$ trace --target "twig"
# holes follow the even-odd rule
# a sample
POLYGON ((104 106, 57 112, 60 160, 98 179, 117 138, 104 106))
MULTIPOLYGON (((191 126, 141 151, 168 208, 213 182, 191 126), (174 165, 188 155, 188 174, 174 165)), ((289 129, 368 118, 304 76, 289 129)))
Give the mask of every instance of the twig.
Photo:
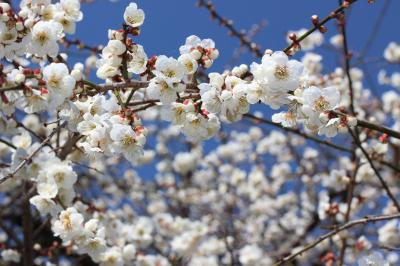
MULTIPOLYGON (((322 26, 332 19, 336 17, 336 15, 343 11, 346 7, 347 8, 345 5, 342 5, 339 7, 328 15, 328 16, 323 19, 318 23, 314 25, 314 27, 310 29, 302 35, 296 39, 296 42, 293 42, 283 50, 287 55, 294 46, 302 41, 315 31, 320 29, 321 27, 322 26)), ((358 1, 356 0, 351 0, 347 2, 351 5, 358 1)))
POLYGON ((210 14, 212 19, 216 19, 220 24, 228 29, 230 34, 233 36, 237 37, 240 41, 242 46, 244 46, 248 48, 256 57, 260 58, 264 55, 263 54, 258 46, 258 45, 253 42, 252 42, 247 38, 245 33, 241 32, 238 30, 233 26, 233 22, 221 16, 216 10, 214 4, 210 1, 206 2, 205 0, 199 0, 198 3, 198 7, 204 7, 208 10, 210 14))
POLYGON ((320 236, 319 238, 303 247, 303 248, 292 254, 286 257, 281 259, 274 264, 274 266, 277 266, 282 265, 286 262, 292 261, 294 259, 298 256, 302 254, 312 248, 316 246, 320 243, 326 239, 331 237, 342 231, 357 225, 369 223, 374 222, 396 219, 400 218, 400 213, 396 213, 398 214, 389 215, 375 216, 366 216, 365 218, 354 220, 350 222, 344 224, 329 232, 325 234, 320 236))
POLYGON ((364 148, 358 139, 350 129, 349 131, 353 138, 355 142, 362 152, 363 153, 374 172, 375 174, 378 178, 382 186, 386 192, 388 196, 392 201, 398 211, 400 212, 400 205, 397 200, 395 196, 392 193, 389 187, 383 178, 380 174, 373 162, 368 153, 364 148))
POLYGON ((44 139, 38 147, 28 156, 17 166, 13 172, 1 178, 0 179, 0 184, 4 183, 6 181, 11 178, 15 176, 16 173, 22 169, 25 165, 29 163, 34 156, 47 144, 50 140, 66 123, 64 122, 60 127, 53 129, 53 130, 49 135, 48 137, 44 139))
POLYGON ((351 149, 337 145, 331 142, 322 140, 313 136, 300 131, 299 129, 284 127, 281 124, 272 122, 272 121, 262 118, 260 118, 252 114, 245 114, 244 116, 254 120, 257 122, 259 122, 274 126, 290 132, 303 137, 312 141, 331 147, 341 151, 342 151, 350 153, 353 151, 351 149))
POLYGON ((14 150, 18 148, 10 142, 0 138, 0 143, 2 143, 14 149, 14 150))

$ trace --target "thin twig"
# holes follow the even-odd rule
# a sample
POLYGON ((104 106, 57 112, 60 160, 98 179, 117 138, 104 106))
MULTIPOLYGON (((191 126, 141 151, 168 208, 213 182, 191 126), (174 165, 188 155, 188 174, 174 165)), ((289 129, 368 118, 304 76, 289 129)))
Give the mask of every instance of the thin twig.
POLYGON ((396 198, 391 191, 389 187, 383 178, 374 164, 371 158, 368 153, 364 148, 360 142, 355 134, 350 130, 349 131, 353 138, 355 142, 362 152, 366 158, 368 162, 373 170, 375 174, 378 178, 382 186, 393 203, 398 211, 400 212, 400 205, 396 198))
POLYGON ((259 122, 274 126, 303 137, 310 140, 336 149, 345 152, 351 153, 352 151, 351 149, 337 145, 331 142, 322 140, 313 136, 300 131, 299 129, 284 127, 281 124, 272 122, 272 121, 262 118, 260 118, 252 114, 245 114, 244 116, 249 118, 257 122, 259 122))
POLYGON ((282 265, 287 262, 289 262, 293 260, 298 256, 302 254, 312 248, 316 246, 323 241, 333 236, 342 231, 357 225, 369 223, 394 219, 399 219, 400 217, 400 213, 397 213, 397 214, 377 216, 366 216, 365 218, 354 220, 350 222, 346 223, 327 233, 319 237, 319 238, 303 247, 303 248, 292 254, 286 257, 281 259, 274 264, 274 266, 277 266, 282 265))
POLYGON ((205 7, 209 12, 211 16, 211 19, 216 19, 221 25, 225 27, 229 30, 229 34, 236 37, 240 40, 241 45, 247 47, 256 57, 261 58, 263 55, 258 45, 248 39, 245 33, 241 32, 234 27, 232 21, 225 18, 217 12, 214 5, 211 1, 199 0, 198 3, 198 7, 205 7))
MULTIPOLYGON (((344 6, 346 5, 342 5, 339 7, 328 15, 328 16, 323 19, 318 23, 314 25, 314 27, 310 29, 302 35, 296 39, 296 42, 293 42, 283 50, 285 53, 289 53, 292 48, 296 45, 302 41, 315 31, 320 29, 321 27, 322 26, 332 19, 336 17, 336 15, 343 11, 346 8, 348 8, 344 6)), ((347 2, 351 5, 358 1, 356 0, 352 0, 347 2)))
POLYGON ((54 129, 53 130, 46 139, 44 139, 38 147, 28 156, 17 166, 13 172, 1 178, 0 179, 0 185, 9 179, 14 177, 16 173, 22 169, 25 165, 29 163, 34 156, 47 144, 50 140, 65 124, 64 122, 61 126, 54 129))

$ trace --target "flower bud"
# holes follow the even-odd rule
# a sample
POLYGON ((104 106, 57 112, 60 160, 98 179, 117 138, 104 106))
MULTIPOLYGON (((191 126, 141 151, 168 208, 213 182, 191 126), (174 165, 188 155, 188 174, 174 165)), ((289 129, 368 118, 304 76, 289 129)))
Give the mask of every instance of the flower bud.
POLYGON ((24 26, 28 28, 29 28, 33 27, 34 21, 32 18, 28 18, 30 19, 26 19, 24 23, 24 26))
POLYGON ((24 29, 24 25, 23 25, 22 21, 18 21, 17 23, 16 21, 16 27, 17 31, 22 31, 24 29))
POLYGON ((243 74, 242 73, 239 67, 234 67, 232 70, 232 75, 239 77, 243 74))
POLYGON ((71 76, 77 81, 78 81, 82 80, 82 76, 83 76, 81 71, 78 69, 73 69, 71 72, 71 76))
POLYGON ((19 73, 15 75, 15 79, 14 81, 19 84, 23 83, 25 80, 25 75, 21 73, 19 73))
POLYGON ((219 56, 219 51, 216 49, 212 49, 210 53, 209 54, 209 58, 212 60, 214 60, 218 58, 219 56))
POLYGON ((8 12, 10 9, 10 5, 7 3, 0 3, 0 8, 3 12, 4 13, 8 12))
POLYGON ((246 64, 242 64, 239 66, 243 75, 245 73, 248 71, 248 66, 246 64))
POLYGON ((202 55, 200 51, 197 49, 195 49, 191 51, 190 54, 195 60, 199 60, 200 59, 202 55))
POLYGON ((203 61, 203 66, 206 68, 212 67, 211 66, 213 63, 213 61, 209 59, 207 59, 203 61))

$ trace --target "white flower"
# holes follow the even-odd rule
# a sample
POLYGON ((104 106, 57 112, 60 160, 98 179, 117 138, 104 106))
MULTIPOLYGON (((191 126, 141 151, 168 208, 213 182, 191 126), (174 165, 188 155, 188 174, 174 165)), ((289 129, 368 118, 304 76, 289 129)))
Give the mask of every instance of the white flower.
POLYGON ((384 245, 389 246, 396 246, 400 245, 400 229, 399 222, 395 220, 393 220, 388 222, 384 225, 378 229, 379 242, 384 245))
POLYGON ((148 58, 143 48, 143 46, 139 45, 134 45, 128 53, 128 55, 130 59, 128 62, 128 71, 133 73, 135 74, 139 74, 143 73, 146 69, 147 63, 148 58))
POLYGON ((260 101, 264 103, 267 103, 268 101, 268 91, 265 86, 262 86, 258 84, 255 82, 250 82, 246 87, 246 97, 247 101, 251 104, 254 104, 260 101))
POLYGON ((1 255, 2 259, 6 262, 12 262, 19 263, 21 259, 21 255, 18 252, 18 251, 11 249, 4 249, 3 251, 2 249, 1 255))
POLYGON ((125 246, 124 245, 123 252, 122 250, 124 260, 129 261, 131 261, 135 259, 136 255, 136 248, 133 244, 129 244, 125 246))
POLYGON ((247 245, 240 249, 239 254, 239 259, 242 264, 246 266, 255 265, 260 261, 263 256, 263 253, 261 249, 256 245, 247 245))
POLYGON ((251 67, 251 71, 254 76, 255 80, 262 85, 266 85, 272 90, 277 91, 281 91, 286 92, 295 90, 300 84, 300 77, 303 71, 303 65, 299 61, 293 60, 289 60, 287 55, 281 51, 277 51, 271 55, 267 54, 263 56, 261 64, 252 63, 251 67))
POLYGON ((59 236, 65 241, 72 240, 77 237, 82 233, 84 217, 79 213, 78 213, 76 209, 72 207, 60 212, 59 219, 55 221, 52 228, 55 236, 59 236))
POLYGON ((384 56, 387 61, 392 63, 396 63, 400 62, 400 44, 398 44, 394 42, 390 42, 387 47, 384 51, 384 56))
POLYGON ((66 65, 62 63, 53 63, 43 68, 43 78, 46 82, 46 86, 49 91, 50 96, 52 100, 53 105, 56 107, 62 104, 66 98, 68 98, 73 95, 73 90, 75 86, 76 82, 74 78, 69 75, 68 69, 66 65))
POLYGON ((297 123, 296 122, 296 116, 294 113, 290 112, 281 112, 272 115, 272 121, 275 123, 279 123, 284 127, 295 127, 297 123))
POLYGON ((215 48, 215 44, 213 40, 209 39, 204 39, 202 40, 198 37, 194 35, 192 35, 186 38, 186 40, 185 45, 181 46, 179 49, 181 54, 184 54, 191 53, 193 49, 200 47, 204 49, 213 49, 215 48))
POLYGON ((96 73, 97 77, 101 79, 106 79, 114 76, 120 73, 120 72, 118 68, 119 67, 115 67, 110 65, 105 64, 98 68, 98 69, 96 73))
POLYGON ((382 254, 378 252, 372 252, 371 254, 365 257, 360 258, 358 261, 358 265, 361 266, 389 266, 389 262, 385 260, 382 254))
POLYGON ((178 61, 179 62, 184 66, 186 74, 192 74, 196 72, 198 67, 198 63, 197 62, 191 55, 187 54, 181 54, 183 55, 179 56, 178 61))
POLYGON ((124 13, 124 17, 125 23, 132 27, 138 27, 142 25, 144 21, 145 17, 144 11, 141 9, 137 9, 137 4, 135 3, 130 3, 126 8, 124 13))
POLYGON ((66 19, 73 21, 78 21, 82 20, 83 15, 81 11, 80 10, 80 1, 78 0, 59 0, 61 1, 57 4, 57 8, 62 9, 65 17, 66 17, 66 19))
POLYGON ((162 55, 157 58, 157 60, 155 64, 155 70, 153 70, 153 72, 156 76, 156 77, 160 78, 164 80, 169 84, 180 82, 183 78, 185 69, 179 61, 171 57, 167 57, 163 55, 162 55))
POLYGON ((140 217, 135 224, 133 228, 133 232, 131 232, 131 238, 135 241, 138 246, 142 247, 146 247, 152 243, 153 239, 153 238, 152 234, 154 229, 153 226, 152 222, 149 218, 145 217, 140 217))
POLYGON ((42 197, 47 199, 51 199, 57 196, 58 192, 58 187, 54 179, 49 179, 45 178, 41 180, 40 178, 38 181, 37 188, 38 194, 42 197))
POLYGON ((126 50, 126 47, 122 41, 118 40, 109 40, 109 41, 107 45, 102 51, 102 53, 107 55, 110 54, 116 56, 122 55, 126 50))
POLYGON ((39 181, 41 179, 54 180, 57 185, 58 188, 71 189, 73 185, 77 180, 77 176, 70 165, 66 163, 60 163, 56 164, 52 164, 47 166, 46 168, 39 172, 39 178, 38 176, 39 181))
POLYGON ((28 52, 36 55, 37 56, 42 57, 48 55, 52 57, 57 56, 59 49, 57 41, 63 37, 62 31, 64 27, 60 23, 52 21, 38 21, 34 26, 32 30, 32 40, 28 47, 28 52))
POLYGON ((35 206, 42 215, 50 214, 53 216, 57 215, 61 208, 52 200, 39 195, 36 195, 30 199, 30 203, 35 206))
POLYGON ((189 153, 185 152, 186 153, 178 153, 175 157, 173 163, 173 167, 176 172, 182 175, 185 175, 192 171, 196 168, 197 162, 197 158, 193 153, 189 153))
POLYGON ((12 137, 12 142, 15 146, 19 148, 28 149, 31 144, 32 144, 32 140, 30 135, 27 131, 23 131, 21 135, 17 135, 12 137))
POLYGON ((156 77, 151 80, 146 90, 149 97, 153 99, 158 99, 164 104, 168 104, 174 102, 177 98, 177 93, 183 92, 185 87, 185 85, 180 83, 176 84, 169 83, 165 80, 161 78, 156 77))
POLYGON ((322 89, 313 86, 305 89, 302 96, 305 104, 311 107, 314 111, 319 112, 323 112, 328 110, 332 110, 336 108, 340 101, 340 94, 336 87, 327 87, 322 89))
POLYGON ((200 93, 202 101, 204 105, 207 110, 208 111, 212 113, 219 113, 221 110, 222 105, 222 101, 220 97, 220 90, 211 85, 207 83, 203 83, 198 85, 199 90, 200 88, 200 93))
POLYGON ((187 101, 189 102, 182 103, 174 102, 170 105, 166 105, 164 108, 165 111, 162 112, 161 115, 164 120, 171 121, 173 125, 174 124, 177 125, 181 125, 185 122, 186 116, 188 113, 196 111, 194 105, 192 101, 187 101))
POLYGON ((133 162, 137 161, 143 154, 143 147, 146 141, 146 137, 142 134, 137 134, 130 125, 114 124, 110 132, 110 136, 113 141, 112 145, 114 149, 117 153, 122 153, 125 157, 127 159, 133 162))

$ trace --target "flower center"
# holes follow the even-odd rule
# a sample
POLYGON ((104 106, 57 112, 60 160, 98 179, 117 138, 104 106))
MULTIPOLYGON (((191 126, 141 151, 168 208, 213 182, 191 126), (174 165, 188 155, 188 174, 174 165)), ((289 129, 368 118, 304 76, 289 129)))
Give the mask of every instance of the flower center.
POLYGON ((277 66, 275 69, 274 75, 277 79, 282 80, 286 79, 288 76, 289 75, 287 66, 283 65, 285 66, 277 66))
POLYGON ((174 77, 176 76, 176 72, 175 71, 171 69, 168 69, 164 71, 164 75, 170 78, 174 77))
POLYGON ((125 135, 122 139, 121 142, 125 145, 130 145, 134 143, 135 143, 135 138, 133 136, 129 135, 125 135))
POLYGON ((49 38, 48 34, 44 31, 38 33, 36 38, 38 42, 42 45, 44 45, 49 39, 49 38))
POLYGON ((321 96, 314 102, 314 106, 315 110, 316 110, 321 112, 327 110, 329 106, 329 102, 322 96, 321 96))

